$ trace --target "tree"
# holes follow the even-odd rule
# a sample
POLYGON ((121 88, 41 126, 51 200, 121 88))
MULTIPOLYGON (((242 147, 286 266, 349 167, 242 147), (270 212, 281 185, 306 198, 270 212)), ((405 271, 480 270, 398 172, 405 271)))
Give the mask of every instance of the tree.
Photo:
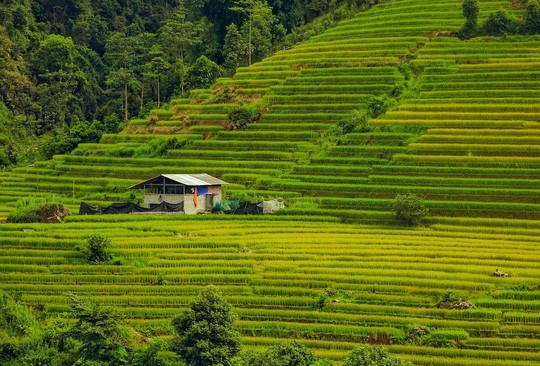
POLYGON ((468 39, 473 37, 477 33, 478 23, 479 6, 476 0, 463 0, 462 7, 463 15, 466 19, 465 23, 459 32, 460 38, 464 39, 468 39))
POLYGON ((271 9, 265 1, 255 0, 235 0, 234 5, 231 10, 238 12, 247 17, 247 21, 242 26, 242 33, 247 40, 247 49, 248 65, 252 64, 254 53, 256 51, 255 59, 261 59, 271 51, 272 39, 272 27, 277 20, 273 14, 271 9))
POLYGON ((236 24, 233 23, 227 27, 227 31, 223 48, 222 55, 225 60, 225 68, 232 73, 240 66, 246 64, 247 45, 244 40, 236 24))
POLYGON ((122 326, 121 318, 113 309, 102 307, 99 303, 87 302, 75 295, 71 295, 72 316, 78 320, 64 335, 63 340, 63 344, 73 347, 70 351, 73 360, 73 364, 85 365, 94 362, 100 365, 116 366, 127 365, 130 348, 130 343, 127 331, 122 326))
POLYGON ((540 34, 540 4, 535 0, 530 0, 527 4, 524 17, 523 30, 524 34, 540 34))
POLYGON ((99 263, 108 261, 113 257, 109 252, 110 243, 110 239, 102 235, 98 234, 92 234, 87 237, 87 246, 85 249, 85 253, 88 261, 93 262, 99 263))
POLYGON ((240 334, 234 327, 235 316, 231 311, 231 307, 222 298, 215 287, 209 286, 200 292, 199 297, 190 305, 190 309, 182 315, 174 319, 172 323, 178 335, 173 341, 173 348, 177 354, 181 356, 189 366, 212 366, 217 365, 228 366, 232 365, 232 358, 239 352, 241 343, 240 334))
POLYGON ((397 220, 407 225, 411 226, 415 226, 419 225, 422 220, 428 215, 429 211, 421 199, 417 195, 413 194, 400 195, 398 194, 395 199, 393 206, 395 211, 397 220))
POLYGON ((124 121, 129 119, 129 91, 141 86, 132 69, 137 63, 137 57, 135 53, 135 46, 136 41, 135 37, 127 36, 121 33, 115 32, 108 38, 106 45, 106 52, 104 56, 112 66, 112 70, 108 73, 106 82, 108 86, 118 90, 122 90, 123 96, 124 121))
POLYGON ((164 49, 167 51, 174 61, 172 62, 176 66, 180 66, 183 68, 177 71, 180 76, 181 84, 181 93, 183 94, 185 90, 185 75, 184 66, 186 63, 186 54, 193 45, 201 41, 197 36, 196 28, 193 23, 187 19, 187 8, 180 6, 174 14, 172 18, 165 22, 164 26, 160 30, 159 37, 164 49))
POLYGON ((500 10, 490 14, 483 26, 483 30, 485 35, 499 36, 515 34, 517 33, 519 27, 519 23, 516 19, 509 16, 506 12, 500 10))
POLYGON ((190 89, 207 88, 211 86, 216 80, 220 76, 221 72, 220 67, 214 62, 209 59, 205 56, 200 56, 195 62, 188 70, 186 78, 187 83, 190 89))
POLYGON ((366 345, 355 348, 348 356, 345 361, 344 366, 404 366, 409 365, 391 355, 387 349, 383 347, 374 347, 366 345))
POLYGON ((146 70, 144 74, 156 80, 157 86, 157 95, 158 109, 161 105, 160 86, 160 82, 162 75, 165 71, 169 69, 170 65, 164 58, 164 54, 160 46, 156 44, 157 45, 152 46, 151 50, 149 51, 150 61, 145 64, 146 70))

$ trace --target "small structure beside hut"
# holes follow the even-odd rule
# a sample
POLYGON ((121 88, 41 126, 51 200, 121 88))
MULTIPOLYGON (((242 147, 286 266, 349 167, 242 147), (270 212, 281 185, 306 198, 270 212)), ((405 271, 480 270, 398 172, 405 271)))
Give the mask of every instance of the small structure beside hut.
POLYGON ((162 174, 158 176, 128 188, 128 190, 139 189, 144 189, 144 207, 150 209, 160 205, 164 202, 171 204, 183 204, 183 210, 185 214, 195 214, 199 212, 211 211, 214 207, 222 198, 222 186, 228 183, 207 174, 162 174))

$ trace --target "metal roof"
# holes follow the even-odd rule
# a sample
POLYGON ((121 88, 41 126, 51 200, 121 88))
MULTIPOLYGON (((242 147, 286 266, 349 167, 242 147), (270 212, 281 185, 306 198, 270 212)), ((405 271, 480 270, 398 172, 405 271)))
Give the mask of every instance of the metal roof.
POLYGON ((145 184, 155 180, 161 177, 164 177, 173 181, 180 184, 188 186, 205 186, 224 185, 228 183, 212 176, 207 174, 163 174, 139 183, 127 189, 142 189, 145 184))

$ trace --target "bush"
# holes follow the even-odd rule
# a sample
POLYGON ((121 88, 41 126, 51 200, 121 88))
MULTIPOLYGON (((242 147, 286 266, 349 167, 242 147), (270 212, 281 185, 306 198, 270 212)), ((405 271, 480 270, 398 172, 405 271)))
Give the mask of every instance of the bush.
POLYGON ((456 347, 469 338, 469 334, 463 330, 435 330, 428 335, 425 340, 425 345, 432 347, 456 347))
POLYGON ((540 34, 540 5, 537 0, 532 0, 527 3, 524 18, 524 22, 522 32, 525 34, 540 34))
POLYGON ((374 97, 369 101, 368 106, 368 112, 370 117, 373 118, 377 118, 388 110, 389 104, 387 98, 383 97, 374 97))
POLYGON ((355 110, 351 115, 344 119, 338 121, 336 125, 330 133, 332 135, 336 136, 340 136, 348 134, 354 132, 359 132, 363 133, 368 132, 372 129, 368 124, 368 115, 364 112, 359 110, 355 110))
POLYGON ((374 347, 365 345, 356 348, 350 353, 345 361, 344 366, 404 366, 410 364, 405 363, 391 355, 387 349, 383 347, 374 347))
POLYGON ((232 129, 237 130, 241 130, 245 128, 248 123, 252 123, 258 120, 260 116, 260 112, 258 108, 254 105, 248 104, 243 104, 238 107, 231 109, 228 113, 228 119, 231 125, 232 129))
POLYGON ((85 253, 88 261, 98 263, 105 262, 111 259, 112 255, 108 252, 110 245, 110 239, 102 235, 98 234, 93 234, 87 237, 87 246, 85 249, 85 253))
MULTIPOLYGON (((40 215, 40 211, 50 211, 55 207, 59 210, 63 211, 67 216, 67 211, 60 202, 59 196, 53 195, 41 197, 32 196, 19 199, 16 204, 15 210, 10 213, 7 218, 7 221, 11 223, 30 223, 43 222, 47 218, 40 215)), ((65 216, 63 216, 58 219, 61 219, 65 216)))
POLYGON ((515 19, 510 17, 508 14, 500 10, 490 14, 483 26, 483 31, 485 35, 498 36, 517 34, 520 26, 519 22, 515 19))
POLYGON ((420 224, 424 218, 428 215, 429 211, 423 202, 421 198, 414 194, 408 194, 404 195, 397 195, 394 202, 393 207, 395 211, 397 220, 407 225, 412 226, 416 226, 420 224))

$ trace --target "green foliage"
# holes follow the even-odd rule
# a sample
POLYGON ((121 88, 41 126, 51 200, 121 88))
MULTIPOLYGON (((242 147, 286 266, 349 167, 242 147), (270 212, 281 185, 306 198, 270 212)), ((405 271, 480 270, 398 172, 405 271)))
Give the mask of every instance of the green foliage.
POLYGON ((342 136, 350 133, 357 132, 363 133, 371 131, 371 127, 369 126, 368 121, 369 117, 364 111, 358 110, 354 110, 351 115, 344 119, 340 120, 330 132, 330 136, 334 136, 338 138, 342 136))
POLYGON ((486 35, 499 36, 517 34, 520 27, 518 20, 514 18, 507 13, 501 10, 490 14, 488 18, 483 25, 483 33, 486 35))
POLYGON ((194 63, 187 71, 186 81, 189 89, 200 89, 209 88, 216 80, 222 74, 221 69, 217 64, 209 59, 205 56, 200 56, 194 63))
POLYGON ((408 364, 391 355, 386 348, 382 347, 370 346, 366 345, 364 346, 360 346, 354 349, 347 357, 343 366, 404 366, 408 364))
POLYGON ((109 251, 110 245, 110 239, 100 234, 92 234, 87 237, 87 245, 84 251, 86 257, 89 262, 101 263, 110 260, 112 256, 109 251))
POLYGON ((232 365, 232 359, 239 352, 241 343, 240 334, 234 327, 235 315, 231 312, 231 308, 221 297, 216 288, 210 285, 200 292, 199 297, 190 305, 190 309, 182 315, 174 319, 172 323, 178 335, 173 341, 173 349, 186 361, 187 365, 202 366, 222 365, 227 366, 232 365))
POLYGON ((166 350, 167 346, 166 342, 162 340, 158 340, 156 341, 152 341, 147 345, 134 354, 129 364, 131 366, 165 366, 169 365, 168 358, 163 355, 163 351, 166 350))
POLYGON ((475 23, 476 25, 478 17, 479 13, 479 8, 478 1, 476 0, 464 0, 462 4, 462 6, 463 16, 466 18, 467 22, 475 23))
POLYGON ((530 0, 526 6, 522 31, 525 34, 540 34, 540 3, 536 0, 530 0))
POLYGON ((26 306, 13 298, 3 291, 0 290, 0 363, 22 355, 26 348, 30 344, 38 338, 40 333, 39 328, 39 324, 33 312, 26 306))
POLYGON ((441 299, 441 302, 455 302, 462 301, 461 297, 455 293, 451 292, 452 291, 448 291, 444 293, 441 299))
POLYGON ((425 339, 424 344, 431 347, 456 347, 461 344, 469 338, 469 334, 463 330, 459 330, 446 329, 442 330, 435 330, 430 332, 425 339))
POLYGON ((368 112, 371 118, 376 118, 383 114, 388 110, 389 106, 389 102, 388 98, 384 97, 374 97, 369 101, 368 106, 368 112))
POLYGON ((464 17, 466 18, 466 22, 458 33, 459 37, 462 39, 468 39, 473 37, 477 34, 478 30, 478 24, 479 6, 476 0, 464 0, 462 5, 463 13, 464 17))
POLYGON ((260 111, 258 107, 252 104, 241 104, 240 106, 230 109, 228 113, 228 119, 233 129, 237 130, 241 130, 245 128, 247 124, 252 123, 256 121, 260 118, 260 111))
POLYGON ((398 194, 395 198, 395 200, 393 204, 393 208, 396 216, 396 219, 400 222, 410 226, 416 226, 420 224, 425 218, 429 213, 429 211, 421 198, 414 194, 408 194, 402 195, 398 194))
POLYGON ((263 355, 263 366, 311 366, 316 360, 316 358, 312 351, 305 346, 297 342, 289 342, 279 343, 269 348, 263 355))
POLYGON ((30 196, 21 198, 17 201, 15 209, 7 216, 7 221, 13 223, 31 223, 40 222, 42 218, 39 216, 39 211, 46 206, 52 204, 60 203, 60 197, 55 195, 50 195, 46 196, 30 196))
POLYGON ((318 360, 312 351, 305 346, 295 341, 291 342, 283 342, 275 344, 262 353, 249 352, 241 356, 235 363, 236 366, 314 366, 316 365, 320 366, 333 365, 325 360, 318 360))
POLYGON ((127 365, 131 342, 125 329, 122 325, 121 318, 113 309, 102 307, 98 302, 88 302, 74 295, 71 295, 72 316, 76 318, 77 322, 72 326, 70 330, 63 335, 63 340, 64 344, 69 344, 73 347, 70 351, 72 360, 77 364, 90 364, 94 362, 99 365, 103 364, 113 366, 127 365))
POLYGON ((240 66, 248 64, 246 59, 247 49, 247 44, 241 34, 237 26, 233 23, 227 27, 227 31, 222 52, 222 55, 225 60, 224 67, 231 73, 236 70, 240 66))

